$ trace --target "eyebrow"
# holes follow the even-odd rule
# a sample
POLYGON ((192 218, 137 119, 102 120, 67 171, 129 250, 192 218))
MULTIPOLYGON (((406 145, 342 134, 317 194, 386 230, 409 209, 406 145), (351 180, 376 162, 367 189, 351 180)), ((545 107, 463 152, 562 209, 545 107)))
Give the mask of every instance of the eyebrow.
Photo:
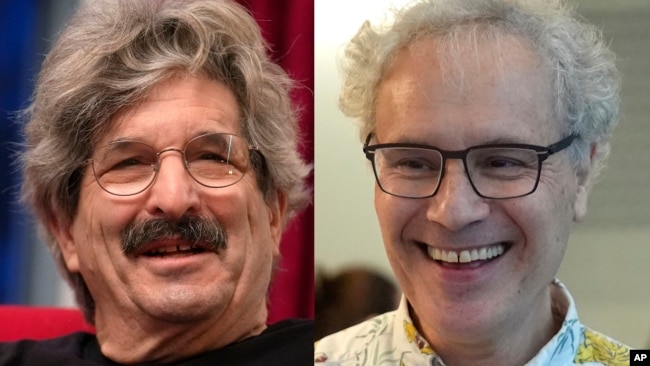
MULTIPOLYGON (((128 136, 120 136, 106 142, 98 146, 103 146, 115 143, 133 141, 148 144, 150 143, 144 141, 144 139, 140 137, 132 136, 126 135, 128 136)), ((195 138, 199 136, 209 134, 224 133, 237 135, 236 133, 230 132, 211 130, 202 130, 197 133, 192 135, 184 142, 186 142, 195 138)))
POLYGON ((529 144, 532 142, 528 141, 524 141, 523 142, 521 138, 511 137, 497 137, 482 142, 480 143, 481 145, 490 144, 529 144))
MULTIPOLYGON (((524 141, 520 138, 518 138, 513 136, 501 137, 502 136, 480 141, 469 146, 489 145, 494 144, 529 144, 532 142, 524 141)), ((402 137, 397 139, 396 141, 390 142, 379 141, 376 134, 374 134, 375 139, 375 143, 379 144, 392 143, 402 143, 435 146, 437 145, 432 145, 429 141, 425 141, 418 138, 414 139, 409 137, 402 137)))

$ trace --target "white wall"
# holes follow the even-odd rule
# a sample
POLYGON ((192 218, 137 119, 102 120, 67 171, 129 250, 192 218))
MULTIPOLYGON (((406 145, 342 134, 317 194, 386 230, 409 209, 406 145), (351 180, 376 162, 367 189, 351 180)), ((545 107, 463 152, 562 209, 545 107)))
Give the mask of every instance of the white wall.
MULTIPOLYGON (((606 36, 621 59, 621 67, 625 75, 623 94, 623 118, 615 134, 610 163, 592 194, 589 218, 575 229, 559 276, 573 293, 582 319, 586 324, 634 347, 650 347, 650 226, 650 147, 650 27, 650 1, 642 0, 611 1, 603 0, 583 0, 578 2, 580 12, 604 28, 606 36)), ((316 48, 315 205, 316 265, 331 271, 356 263, 370 264, 390 274, 372 204, 374 179, 371 170, 363 156, 355 125, 343 116, 336 106, 340 84, 334 58, 366 18, 377 19, 392 1, 370 1, 316 0, 316 48)))
POLYGON ((315 180, 315 249, 316 265, 331 271, 355 263, 361 263, 376 267, 385 273, 390 274, 373 208, 373 197, 374 177, 371 169, 362 153, 356 126, 341 113, 337 103, 340 84, 335 57, 342 52, 345 42, 351 38, 366 19, 379 20, 384 19, 385 9, 408 1, 372 0, 347 1, 343 0, 315 0, 315 180))

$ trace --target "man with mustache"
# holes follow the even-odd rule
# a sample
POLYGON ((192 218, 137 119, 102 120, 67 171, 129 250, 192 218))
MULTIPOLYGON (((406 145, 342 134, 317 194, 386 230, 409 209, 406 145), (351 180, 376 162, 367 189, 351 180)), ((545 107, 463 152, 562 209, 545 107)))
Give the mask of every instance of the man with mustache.
POLYGON ((244 8, 227 0, 215 1, 89 1, 69 22, 43 64, 31 105, 26 112, 23 197, 36 213, 43 235, 74 292, 87 321, 96 326, 96 335, 80 333, 44 342, 24 341, 0 346, 0 364, 20 365, 131 364, 217 364, 240 365, 305 364, 312 361, 313 328, 311 321, 289 320, 267 326, 267 292, 279 259, 280 238, 288 220, 311 200, 304 179, 310 171, 297 151, 296 116, 288 94, 292 84, 286 73, 269 59, 257 25, 244 8))
POLYGON ((217 221, 213 222, 197 217, 187 216, 174 223, 171 223, 164 219, 153 219, 145 221, 139 224, 134 223, 130 225, 123 231, 121 240, 123 252, 128 255, 144 251, 144 248, 147 244, 160 237, 175 237, 180 240, 190 243, 190 247, 193 251, 204 250, 208 250, 216 252, 226 248, 227 241, 225 229, 217 221))

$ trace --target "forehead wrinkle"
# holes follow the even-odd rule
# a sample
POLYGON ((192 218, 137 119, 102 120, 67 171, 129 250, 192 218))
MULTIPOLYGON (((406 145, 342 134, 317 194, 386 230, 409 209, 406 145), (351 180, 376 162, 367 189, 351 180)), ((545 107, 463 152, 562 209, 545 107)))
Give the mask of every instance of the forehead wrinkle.
POLYGON ((185 125, 190 121, 206 122, 215 128, 206 128, 200 133, 194 133, 191 138, 206 133, 226 133, 241 134, 241 108, 236 99, 232 90, 222 82, 193 76, 184 75, 179 77, 174 77, 156 84, 148 93, 113 115, 108 121, 109 126, 103 130, 101 135, 96 138, 94 142, 104 145, 113 141, 124 140, 142 141, 146 138, 157 139, 157 134, 166 133, 163 129, 158 128, 144 136, 141 131, 135 135, 123 134, 113 138, 110 142, 106 139, 124 126, 128 127, 144 123, 151 123, 154 114, 160 125, 185 125), (211 98, 205 98, 206 87, 213 88, 217 86, 224 93, 223 100, 211 98), (161 104, 166 105, 166 103, 174 103, 175 108, 172 114, 161 116, 158 112, 161 104), (232 132, 224 128, 231 123, 231 119, 235 121, 235 128, 232 132), (175 87, 180 83, 180 88, 175 87))

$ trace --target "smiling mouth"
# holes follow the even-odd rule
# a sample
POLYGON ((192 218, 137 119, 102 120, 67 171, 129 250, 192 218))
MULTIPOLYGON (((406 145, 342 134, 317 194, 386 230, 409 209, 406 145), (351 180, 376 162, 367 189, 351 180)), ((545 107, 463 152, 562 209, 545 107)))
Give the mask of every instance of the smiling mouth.
POLYGON ((451 250, 443 250, 427 246, 426 249, 429 256, 434 260, 444 265, 470 265, 477 266, 483 263, 496 259, 505 253, 509 247, 505 242, 492 245, 468 250, 455 251, 451 250))
POLYGON ((207 250, 198 246, 183 244, 185 245, 171 245, 158 247, 152 250, 143 253, 142 255, 150 257, 160 257, 179 256, 183 256, 196 254, 205 252, 207 250))

